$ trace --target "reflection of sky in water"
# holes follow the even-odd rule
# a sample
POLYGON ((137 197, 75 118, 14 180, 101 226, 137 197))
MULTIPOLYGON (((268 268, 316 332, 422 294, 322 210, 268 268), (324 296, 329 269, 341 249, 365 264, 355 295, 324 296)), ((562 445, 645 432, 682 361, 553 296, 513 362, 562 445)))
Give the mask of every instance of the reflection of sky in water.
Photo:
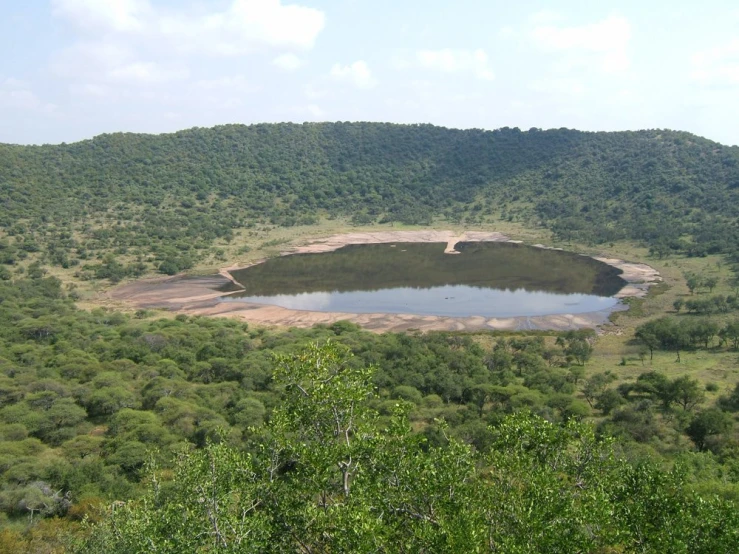
POLYGON ((462 317, 467 316, 502 317, 548 315, 565 313, 574 314, 604 310, 613 307, 617 302, 615 298, 581 294, 559 294, 544 292, 530 292, 520 289, 514 291, 458 285, 450 285, 423 289, 408 287, 367 291, 305 293, 292 295, 258 296, 231 298, 223 296, 222 301, 246 302, 275 305, 290 309, 312 311, 362 313, 397 313, 462 317))

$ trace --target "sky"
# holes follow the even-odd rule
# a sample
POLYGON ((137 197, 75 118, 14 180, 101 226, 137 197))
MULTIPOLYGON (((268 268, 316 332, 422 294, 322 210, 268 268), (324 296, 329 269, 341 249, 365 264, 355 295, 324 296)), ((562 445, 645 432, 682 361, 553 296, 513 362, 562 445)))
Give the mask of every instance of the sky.
POLYGON ((294 121, 384 121, 402 123, 427 123, 458 128, 570 128, 605 131, 667 128, 688 131, 725 144, 739 145, 739 4, 734 0, 545 1, 442 0, 0 0, 0 142, 28 144, 71 142, 117 131, 157 133, 223 124, 294 121))

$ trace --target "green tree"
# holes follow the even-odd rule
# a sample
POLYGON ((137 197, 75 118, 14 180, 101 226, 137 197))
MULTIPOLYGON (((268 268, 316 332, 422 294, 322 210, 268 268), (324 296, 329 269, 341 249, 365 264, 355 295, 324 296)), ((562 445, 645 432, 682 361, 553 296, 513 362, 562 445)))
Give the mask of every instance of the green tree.
POLYGON ((569 342, 565 351, 568 356, 572 356, 580 365, 584 366, 587 361, 589 360, 592 355, 593 349, 592 345, 585 339, 576 339, 569 342))
POLYGON ((648 348, 650 355, 650 361, 653 360, 653 353, 656 348, 658 348, 660 342, 658 337, 656 320, 653 320, 641 325, 636 328, 635 337, 643 343, 648 348))
POLYGON ((672 381, 668 387, 668 393, 672 401, 681 407, 686 411, 690 411, 704 400, 705 394, 704 390, 698 381, 687 376, 681 376, 672 381))
POLYGON ((269 544, 267 514, 257 509, 264 500, 263 487, 253 469, 252 458, 222 444, 212 444, 189 455, 182 454, 178 459, 171 482, 163 482, 154 465, 149 466, 149 488, 146 496, 138 502, 116 506, 110 518, 104 521, 81 548, 81 552, 137 553, 152 552, 171 554, 204 551, 231 553, 266 551, 269 544))
POLYGON ((718 277, 713 276, 709 277, 708 277, 703 280, 703 285, 705 286, 712 292, 717 285, 719 281, 718 277))
POLYGON ((700 276, 693 274, 689 274, 685 276, 686 278, 686 284, 692 296, 695 291, 702 283, 702 279, 700 276))
POLYGON ((639 551, 730 552, 736 542, 739 518, 733 503, 700 499, 676 472, 665 472, 651 464, 633 466, 615 456, 612 441, 598 438, 590 426, 573 421, 561 426, 525 413, 512 414, 487 432, 491 448, 483 455, 450 437, 442 421, 439 446, 429 446, 421 435, 411 433, 406 410, 399 404, 385 429, 378 426, 377 414, 368 407, 372 396, 371 370, 355 367, 348 352, 332 343, 277 357, 276 384, 283 392, 283 399, 249 456, 227 444, 225 436, 192 453, 181 453, 171 481, 162 481, 167 472, 150 471, 148 492, 141 500, 120 505, 92 533, 81 552, 287 552, 385 552, 402 550, 417 552, 554 552, 639 551))
POLYGON ((688 435, 695 444, 698 450, 702 451, 706 449, 710 438, 729 432, 733 426, 733 418, 728 414, 716 408, 712 408, 700 412, 693 418, 686 431, 688 435))
POLYGON ((609 384, 616 380, 616 376, 609 372, 604 373, 597 373, 588 378, 583 389, 583 394, 586 400, 591 407, 594 407, 594 404, 597 397, 603 393, 609 384))
POLYGON ((728 342, 726 343, 731 343, 732 348, 735 350, 739 350, 739 320, 735 320, 726 324, 726 325, 723 329, 719 331, 719 335, 722 340, 728 342))

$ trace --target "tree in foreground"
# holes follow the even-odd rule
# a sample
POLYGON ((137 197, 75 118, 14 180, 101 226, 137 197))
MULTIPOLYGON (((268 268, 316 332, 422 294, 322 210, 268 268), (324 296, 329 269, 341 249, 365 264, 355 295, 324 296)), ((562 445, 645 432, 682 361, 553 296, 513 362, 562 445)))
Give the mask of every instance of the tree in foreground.
POLYGON ((94 527, 81 552, 135 553, 236 552, 674 552, 709 553, 732 552, 739 539, 739 514, 731 502, 699 498, 683 483, 680 471, 664 471, 648 463, 634 467, 616 457, 611 441, 598 439, 589 426, 574 421, 559 426, 525 413, 514 414, 489 431, 492 448, 487 454, 448 437, 440 447, 430 447, 420 435, 412 433, 402 402, 388 421, 382 421, 370 407, 372 370, 354 368, 349 352, 335 345, 312 345, 295 356, 277 358, 275 380, 283 391, 283 401, 248 452, 239 451, 221 440, 179 458, 173 474, 151 467, 146 497, 111 508, 109 517, 94 527))

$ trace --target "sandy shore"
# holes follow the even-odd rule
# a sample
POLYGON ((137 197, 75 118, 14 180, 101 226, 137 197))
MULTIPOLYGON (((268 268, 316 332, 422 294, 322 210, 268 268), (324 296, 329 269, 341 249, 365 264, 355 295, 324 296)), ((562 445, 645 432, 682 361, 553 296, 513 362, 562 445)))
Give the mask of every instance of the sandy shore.
MULTIPOLYGON (((342 320, 351 321, 369 330, 380 332, 416 329, 421 331, 440 330, 460 331, 489 330, 528 330, 543 329, 564 330, 598 326, 607 323, 610 313, 626 307, 620 304, 613 309, 582 314, 565 314, 545 316, 504 318, 427 316, 408 314, 362 314, 335 312, 317 312, 293 310, 280 307, 239 302, 226 302, 219 300, 241 286, 233 278, 230 272, 247 266, 223 267, 217 275, 202 277, 187 277, 179 276, 166 279, 143 280, 121 286, 108 293, 112 298, 139 308, 164 308, 190 315, 202 315, 218 317, 235 317, 255 324, 293 327, 308 327, 318 324, 329 324, 342 320)), ((458 242, 514 242, 501 233, 476 231, 457 234, 451 231, 436 231, 430 230, 343 234, 315 240, 307 244, 288 248, 281 255, 330 252, 347 245, 381 243, 404 243, 411 242, 446 243, 445 253, 458 254, 454 247, 458 242)), ((648 287, 662 280, 657 271, 645 264, 632 263, 613 258, 595 257, 600 261, 622 270, 622 277, 628 284, 618 293, 617 298, 640 297, 646 295, 648 287)), ((541 248, 548 248, 543 245, 534 245, 541 248)))

